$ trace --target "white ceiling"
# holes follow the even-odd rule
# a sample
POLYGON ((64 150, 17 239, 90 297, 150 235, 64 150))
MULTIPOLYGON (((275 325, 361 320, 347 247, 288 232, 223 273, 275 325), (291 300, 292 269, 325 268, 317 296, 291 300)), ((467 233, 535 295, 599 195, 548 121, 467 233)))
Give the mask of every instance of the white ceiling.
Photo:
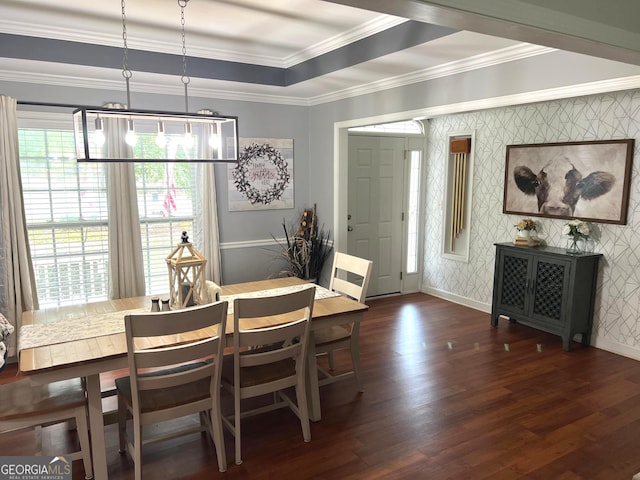
MULTIPOLYGON (((238 62, 280 68, 288 68, 403 23, 406 19, 318 0, 190 0, 185 9, 186 46, 187 56, 238 62)), ((191 78, 190 93, 196 95, 251 99, 287 103, 313 104, 392 86, 400 85, 549 51, 545 48, 467 31, 460 31, 397 52, 388 54, 287 86, 216 80, 201 77, 191 78)), ((64 1, 59 0, 1 0, 0 5, 0 33, 61 40, 123 48, 121 0, 64 1)), ((130 49, 181 55, 180 9, 176 0, 128 0, 126 4, 127 43, 130 49)), ((115 89, 124 84, 120 70, 68 63, 3 58, 0 45, 0 79, 42 82, 115 89)), ((173 87, 179 95, 181 70, 172 75, 136 71, 136 65, 130 62, 132 90, 155 92, 173 87)))

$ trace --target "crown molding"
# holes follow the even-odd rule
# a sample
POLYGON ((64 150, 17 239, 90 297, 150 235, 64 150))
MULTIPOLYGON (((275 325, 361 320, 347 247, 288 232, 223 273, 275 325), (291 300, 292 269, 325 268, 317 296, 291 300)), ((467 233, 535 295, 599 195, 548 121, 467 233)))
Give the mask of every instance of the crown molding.
MULTIPOLYGON (((429 80, 532 56, 549 53, 555 50, 525 44, 489 54, 414 73, 310 98, 241 91, 244 84, 200 79, 189 86, 189 97, 194 97, 298 106, 313 106, 429 80)), ((82 67, 82 75, 65 75, 37 72, 46 70, 46 62, 6 59, 0 72, 0 81, 90 89, 98 89, 124 92, 123 82, 119 71, 99 68, 82 67)), ((429 108, 428 115, 432 116, 474 109, 481 109, 608 92, 640 88, 640 76, 626 77, 489 99, 429 108)), ((177 76, 153 74, 147 74, 144 81, 137 80, 131 84, 131 91, 183 97, 184 92, 177 76)), ((424 117, 424 110, 418 110, 413 117, 424 117)))
POLYGON ((640 89, 640 75, 631 76, 571 85, 496 97, 422 108, 414 110, 391 113, 362 118, 341 121, 334 124, 334 131, 370 124, 388 123, 405 120, 409 118, 416 120, 425 120, 444 115, 452 115, 461 113, 535 103, 621 91, 640 89))
POLYGON ((350 44, 409 21, 408 19, 383 15, 361 25, 351 30, 342 33, 317 44, 309 48, 284 58, 284 66, 288 68, 311 59, 338 49, 350 44))
MULTIPOLYGON (((408 21, 407 19, 385 15, 381 15, 350 30, 341 33, 305 49, 282 58, 271 56, 240 53, 229 50, 201 46, 190 40, 188 50, 189 57, 210 59, 282 68, 287 68, 358 41, 408 21)), ((8 20, 3 22, 1 29, 2 33, 75 42, 87 44, 94 44, 113 47, 122 47, 122 34, 105 34, 100 32, 33 23, 8 20)), ((134 31, 128 34, 129 44, 136 44, 135 50, 182 55, 181 45, 176 42, 167 42, 136 35, 134 31)), ((213 46, 216 42, 205 42, 213 46)), ((201 35, 191 34, 195 38, 201 35)))
POLYGON ((526 58, 555 52, 556 49, 528 44, 520 44, 511 47, 453 62, 390 78, 350 88, 324 95, 317 96, 309 99, 310 105, 317 105, 360 95, 374 93, 378 91, 395 88, 479 69, 526 58))
MULTIPOLYGON (((193 79, 189 87, 190 96, 197 97, 301 106, 312 106, 426 81, 525 58, 554 52, 554 49, 525 44, 521 44, 494 52, 447 64, 354 87, 309 98, 286 95, 286 87, 282 88, 284 95, 244 92, 242 83, 200 79, 193 79)), ((72 75, 66 75, 40 72, 53 70, 47 67, 47 62, 13 59, 7 59, 0 72, 0 81, 39 84, 69 87, 118 91, 123 89, 123 82, 119 71, 96 67, 77 67, 73 70, 79 73, 72 75)), ((131 91, 145 93, 182 96, 184 92, 177 76, 157 74, 143 74, 144 80, 140 81, 138 73, 136 80, 131 82, 131 91)))

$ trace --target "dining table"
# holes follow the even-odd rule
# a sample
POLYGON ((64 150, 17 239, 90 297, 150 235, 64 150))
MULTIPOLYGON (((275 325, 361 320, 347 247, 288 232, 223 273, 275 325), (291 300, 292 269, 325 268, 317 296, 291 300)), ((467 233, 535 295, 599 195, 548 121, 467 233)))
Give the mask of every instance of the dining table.
MULTIPOLYGON (((19 367, 21 374, 27 375, 34 384, 48 383, 78 377, 85 378, 91 440, 94 477, 98 480, 108 479, 103 409, 100 374, 128 367, 124 320, 124 314, 151 310, 151 296, 141 296, 41 309, 24 312, 18 337, 19 367)), ((319 421, 321 417, 320 398, 313 331, 323 328, 361 320, 368 307, 364 304, 316 285, 309 346, 307 350, 309 416, 312 421, 319 421)), ((220 300, 228 300, 229 310, 226 334, 233 335, 233 299, 239 296, 260 296, 275 295, 305 287, 309 282, 295 277, 284 277, 221 286, 220 300)), ((181 342, 178 338, 162 337, 163 346, 181 342)))

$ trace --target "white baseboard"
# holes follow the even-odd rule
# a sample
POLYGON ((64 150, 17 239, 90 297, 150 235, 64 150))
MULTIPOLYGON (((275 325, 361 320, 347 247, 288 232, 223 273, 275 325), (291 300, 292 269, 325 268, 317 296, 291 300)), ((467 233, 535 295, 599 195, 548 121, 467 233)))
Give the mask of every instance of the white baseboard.
POLYGON ((427 287, 423 287, 422 292, 436 297, 451 301, 451 302, 465 306, 487 313, 491 313, 491 305, 484 303, 465 297, 438 289, 427 287))
MULTIPOLYGON (((605 339, 594 337, 592 337, 591 345, 597 348, 613 353, 630 358, 636 360, 640 360, 640 350, 637 348, 615 342, 605 339)), ((635 475, 639 478, 634 477, 634 480, 640 480, 640 473, 635 475)))

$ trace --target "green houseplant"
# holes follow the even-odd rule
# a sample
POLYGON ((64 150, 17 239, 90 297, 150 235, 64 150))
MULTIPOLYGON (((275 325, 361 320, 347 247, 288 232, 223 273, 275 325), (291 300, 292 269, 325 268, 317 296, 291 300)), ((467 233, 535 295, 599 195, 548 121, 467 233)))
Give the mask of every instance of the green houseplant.
POLYGON ((325 262, 332 250, 330 232, 322 227, 318 228, 317 224, 316 205, 311 209, 304 209, 299 224, 293 229, 288 229, 284 219, 282 225, 285 234, 284 241, 273 238, 280 246, 279 258, 284 258, 287 266, 272 276, 293 276, 304 279, 316 280, 320 275, 325 262))

